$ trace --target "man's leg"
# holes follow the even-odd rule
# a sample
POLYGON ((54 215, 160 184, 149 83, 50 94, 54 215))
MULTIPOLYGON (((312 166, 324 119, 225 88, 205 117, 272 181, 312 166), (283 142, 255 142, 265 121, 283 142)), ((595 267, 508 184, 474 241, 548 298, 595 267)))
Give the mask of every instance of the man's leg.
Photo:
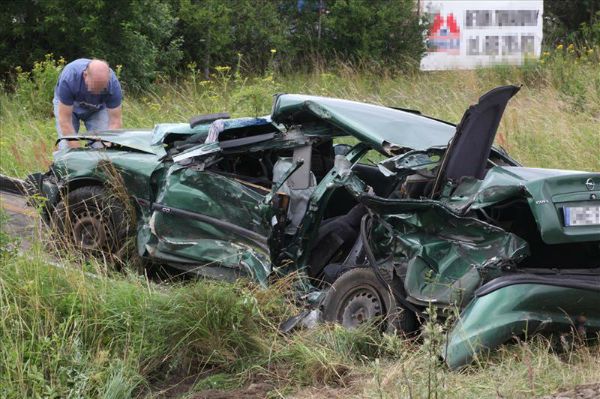
POLYGON ((107 130, 109 125, 109 121, 108 110, 105 108, 93 113, 87 117, 84 121, 87 130, 87 134, 94 134, 97 132, 107 130))
MULTIPOLYGON (((109 120, 108 113, 107 109, 103 109, 93 113, 84 120, 87 132, 86 134, 95 134, 96 132, 103 131, 108 129, 109 120)), ((90 146, 93 148, 103 148, 103 145, 99 142, 95 142, 90 146)))
MULTIPOLYGON (((58 107, 59 101, 55 97, 53 100, 53 107, 56 127, 58 139, 60 139, 63 137, 62 132, 60 128, 58 116, 58 107)), ((72 123, 76 134, 77 134, 80 126, 80 122, 76 115, 73 112, 72 117, 72 123)), ((58 142, 58 149, 60 150, 68 148, 67 142, 63 140, 58 142)))

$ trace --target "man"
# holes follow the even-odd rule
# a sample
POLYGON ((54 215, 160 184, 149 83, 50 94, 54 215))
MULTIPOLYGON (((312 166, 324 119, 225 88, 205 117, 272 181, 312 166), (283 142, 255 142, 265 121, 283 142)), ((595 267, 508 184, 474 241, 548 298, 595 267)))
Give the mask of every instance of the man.
MULTIPOLYGON (((56 126, 59 139, 77 135, 82 120, 88 132, 122 128, 122 114, 121 110, 122 94, 120 84, 114 72, 104 60, 81 58, 66 65, 60 75, 55 89, 53 102, 56 121, 56 126)), ((58 149, 75 148, 81 146, 78 140, 60 140, 58 149)))

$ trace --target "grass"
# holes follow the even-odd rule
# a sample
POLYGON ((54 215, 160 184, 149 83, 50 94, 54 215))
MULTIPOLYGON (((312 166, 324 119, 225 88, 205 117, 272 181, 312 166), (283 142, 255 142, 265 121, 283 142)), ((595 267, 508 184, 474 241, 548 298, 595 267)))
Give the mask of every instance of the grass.
MULTIPOLYGON (((277 332, 277 324, 298 310, 286 300, 290 283, 286 280, 264 291, 242 281, 234 285, 203 281, 157 283, 128 270, 116 274, 101 263, 63 258, 63 269, 51 264, 42 242, 35 242, 26 256, 15 252, 11 237, 4 233, 5 216, 0 213, 0 396, 11 398, 30 397, 160 397, 183 383, 190 397, 206 389, 229 389, 241 394, 245 383, 269 381, 263 396, 321 397, 328 388, 349 397, 530 397, 552 393, 561 387, 600 381, 600 348, 575 346, 557 354, 543 338, 508 346, 460 372, 450 372, 436 359, 438 339, 415 342, 394 336, 382 336, 367 327, 353 332, 329 325, 285 337, 277 332)), ((510 104, 496 141, 527 166, 600 171, 600 68, 597 60, 557 51, 544 57, 544 63, 473 71, 399 74, 358 71, 344 64, 334 71, 282 76, 275 74, 252 78, 241 77, 222 67, 212 81, 201 81, 194 73, 175 82, 157 82, 153 90, 125 97, 124 124, 128 127, 151 127, 156 123, 188 120, 193 115, 229 110, 235 116, 268 114, 272 92, 298 92, 333 96, 417 109, 432 116, 458 122, 466 107, 492 86, 523 82, 524 88, 510 104)), ((47 168, 52 158, 55 133, 50 104, 52 75, 57 72, 55 61, 45 61, 30 80, 23 80, 13 93, 0 93, 0 173, 18 176, 47 168)))
POLYGON ((287 336, 277 333, 277 324, 296 310, 282 300, 286 283, 261 291, 245 283, 231 284, 203 281, 183 283, 157 284, 137 275, 103 273, 101 268, 93 275, 73 267, 58 268, 44 261, 44 251, 36 244, 28 257, 5 251, 0 260, 0 396, 9 398, 32 397, 159 397, 189 376, 193 376, 188 389, 198 392, 207 389, 237 389, 250 381, 270 381, 274 392, 311 396, 310 386, 327 386, 343 390, 346 397, 528 397, 551 393, 562 387, 598 381, 600 377, 600 347, 575 346, 562 354, 555 353, 544 338, 505 347, 480 363, 459 372, 450 372, 437 360, 435 347, 394 336, 382 336, 367 327, 357 331, 348 331, 338 326, 325 326, 287 336))
MULTIPOLYGON (((523 89, 509 104, 497 137, 497 144, 501 145, 526 166, 600 171, 600 57, 598 48, 588 58, 558 51, 545 57, 545 63, 529 64, 523 67, 500 67, 482 70, 407 74, 366 71, 359 71, 343 64, 336 71, 282 76, 272 73, 262 77, 244 78, 224 67, 218 70, 213 80, 203 81, 194 73, 174 82, 158 82, 152 90, 134 95, 126 95, 123 107, 124 127, 151 128, 157 123, 185 121, 198 114, 228 111, 235 116, 265 115, 270 112, 272 93, 295 92, 338 97, 421 110, 425 114, 457 123, 468 106, 489 89, 502 84, 524 84, 523 89)), ((0 93, 0 173, 22 176, 33 171, 46 170, 52 158, 56 136, 51 104, 53 80, 49 76, 58 75, 57 63, 45 61, 34 75, 34 83, 22 78, 14 94, 0 93)))
POLYGON ((195 282, 187 284, 157 285, 140 276, 129 274, 114 276, 103 273, 89 274, 76 269, 58 268, 44 262, 42 249, 37 246, 28 257, 8 253, 2 254, 0 278, 0 307, 2 311, 0 328, 0 397, 30 397, 38 395, 53 397, 128 397, 134 392, 146 392, 153 383, 213 369, 233 373, 247 369, 249 364, 260 364, 268 350, 265 333, 272 336, 276 330, 267 327, 272 321, 263 315, 265 309, 276 308, 281 316, 286 314, 283 301, 274 296, 254 295, 252 289, 237 285, 208 282, 195 282))

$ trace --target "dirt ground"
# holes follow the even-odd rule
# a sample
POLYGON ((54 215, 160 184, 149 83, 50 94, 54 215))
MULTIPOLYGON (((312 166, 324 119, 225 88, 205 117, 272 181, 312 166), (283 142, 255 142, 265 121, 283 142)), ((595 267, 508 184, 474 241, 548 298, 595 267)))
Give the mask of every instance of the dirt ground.
POLYGON ((560 391, 552 395, 545 396, 540 399, 595 399, 600 398, 600 383, 596 383, 592 384, 581 385, 574 388, 570 390, 560 391))
POLYGON ((0 206, 6 213, 9 219, 4 227, 9 235, 19 238, 20 242, 21 251, 27 251, 31 246, 32 239, 35 233, 35 228, 37 217, 35 210, 28 206, 25 197, 2 191, 0 191, 0 206))

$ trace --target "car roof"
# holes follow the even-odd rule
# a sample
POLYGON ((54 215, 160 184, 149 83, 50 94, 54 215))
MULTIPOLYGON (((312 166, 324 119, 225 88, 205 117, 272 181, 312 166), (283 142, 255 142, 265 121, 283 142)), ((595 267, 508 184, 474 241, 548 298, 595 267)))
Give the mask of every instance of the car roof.
POLYGON ((306 123, 320 123, 333 126, 387 154, 392 154, 398 149, 424 150, 433 147, 446 146, 454 134, 456 129, 454 125, 418 114, 414 112, 365 103, 334 98, 294 94, 281 94, 275 97, 271 117, 274 122, 283 124, 287 126, 306 123))

